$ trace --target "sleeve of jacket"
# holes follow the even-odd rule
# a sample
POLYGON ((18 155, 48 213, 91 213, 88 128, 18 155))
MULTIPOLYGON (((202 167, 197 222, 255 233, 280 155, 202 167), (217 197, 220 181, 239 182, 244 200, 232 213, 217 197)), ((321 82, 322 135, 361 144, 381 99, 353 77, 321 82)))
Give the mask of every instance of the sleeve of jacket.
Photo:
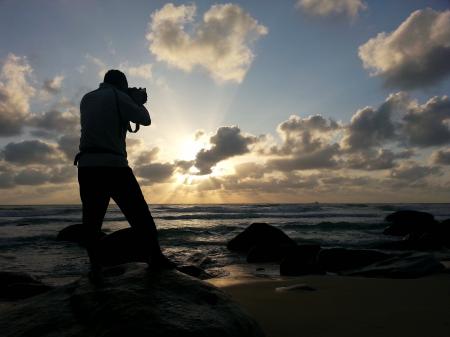
POLYGON ((126 94, 122 92, 118 91, 118 95, 120 110, 122 118, 126 121, 136 123, 142 125, 147 126, 151 124, 151 119, 148 111, 143 105, 139 105, 134 102, 133 99, 126 94))

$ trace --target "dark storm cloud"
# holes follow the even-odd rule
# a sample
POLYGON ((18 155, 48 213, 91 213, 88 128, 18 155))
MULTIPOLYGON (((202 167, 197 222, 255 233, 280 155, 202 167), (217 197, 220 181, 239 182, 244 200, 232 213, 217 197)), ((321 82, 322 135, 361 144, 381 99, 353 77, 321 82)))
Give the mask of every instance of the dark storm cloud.
POLYGON ((221 161, 238 155, 250 153, 249 146, 257 142, 258 138, 253 136, 244 136, 241 132, 241 130, 236 126, 229 127, 225 126, 219 128, 214 136, 210 137, 211 148, 207 150, 203 149, 197 153, 195 161, 195 166, 200 170, 199 174, 203 175, 211 173, 211 168, 221 161))
POLYGON ((3 151, 3 157, 5 161, 16 164, 45 164, 54 163, 60 161, 61 159, 60 153, 55 146, 48 144, 38 140, 28 140, 16 143, 13 142, 6 145, 3 151))

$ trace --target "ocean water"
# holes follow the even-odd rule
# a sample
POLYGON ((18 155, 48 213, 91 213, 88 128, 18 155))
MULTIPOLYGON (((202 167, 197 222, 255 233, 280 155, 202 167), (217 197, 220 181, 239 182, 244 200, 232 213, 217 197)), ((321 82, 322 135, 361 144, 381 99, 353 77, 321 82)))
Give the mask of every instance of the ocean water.
MULTIPOLYGON (((216 205, 149 205, 159 232, 160 242, 166 254, 171 258, 181 264, 199 264, 209 272, 217 277, 227 276, 227 266, 244 263, 246 258, 226 250, 226 242, 254 222, 265 222, 281 229, 298 242, 309 242, 320 243, 324 247, 338 247, 359 248, 370 247, 380 242, 399 239, 385 236, 381 233, 386 225, 384 220, 385 216, 397 210, 408 209, 430 212, 439 220, 450 218, 450 204, 232 204, 216 205)), ((47 205, 45 206, 0 206, 0 269, 6 271, 22 271, 33 275, 51 284, 63 284, 71 281, 88 270, 88 260, 84 249, 73 243, 56 241, 56 236, 60 230, 69 225, 81 222, 81 205, 47 205)), ((116 205, 110 205, 104 221, 103 230, 107 233, 128 227, 128 223, 116 205)))

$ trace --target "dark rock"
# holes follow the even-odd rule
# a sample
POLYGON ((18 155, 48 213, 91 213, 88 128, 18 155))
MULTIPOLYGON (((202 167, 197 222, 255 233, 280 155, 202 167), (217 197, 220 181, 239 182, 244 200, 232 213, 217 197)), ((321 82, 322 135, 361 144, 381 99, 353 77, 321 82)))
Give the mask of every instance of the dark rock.
POLYGON ((11 307, 2 309, 0 317, 0 329, 3 337, 23 336, 44 337, 53 336, 116 337, 120 336, 135 337, 147 336, 158 337, 176 336, 181 337, 263 337, 263 333, 255 321, 250 317, 226 294, 214 286, 176 271, 151 271, 143 264, 128 264, 105 269, 105 285, 99 288, 93 285, 85 278, 36 297, 24 300, 11 307))
POLYGON ((294 247, 292 247, 281 262, 280 265, 280 275, 297 276, 301 275, 314 274, 324 274, 325 270, 318 264, 317 256, 320 250, 320 245, 314 244, 309 245, 301 245, 294 247))
POLYGON ((251 248, 258 245, 262 247, 273 247, 283 245, 287 246, 289 245, 294 246, 296 245, 295 241, 290 238, 281 230, 265 223, 253 223, 242 232, 228 242, 227 246, 228 250, 248 253, 251 248))
POLYGON ((318 255, 318 262, 326 271, 333 272, 340 272, 344 270, 359 268, 371 264, 375 262, 384 260, 391 257, 391 255, 373 250, 358 250, 339 248, 334 248, 330 249, 325 249, 320 251, 318 255))
MULTIPOLYGON (((84 228, 82 224, 75 224, 66 227, 61 230, 58 234, 56 239, 60 241, 68 241, 78 243, 82 243, 84 239, 85 235, 84 234, 84 228)), ((100 232, 100 237, 102 237, 107 234, 100 232)))
POLYGON ((441 272, 445 270, 445 266, 431 254, 425 253, 407 253, 378 262, 357 270, 347 271, 344 275, 350 275, 372 277, 401 278, 416 278, 441 272))
POLYGON ((5 300, 9 300, 13 301, 30 297, 49 291, 52 287, 43 283, 29 275, 24 273, 10 272, 0 271, 0 299, 5 300))
POLYGON ((446 220, 440 223, 437 223, 429 228, 429 231, 425 232, 412 232, 408 234, 400 241, 386 242, 379 244, 376 248, 382 249, 405 250, 433 251, 440 250, 446 247, 450 247, 450 220, 446 220))
POLYGON ((400 236, 404 236, 411 233, 422 233, 434 231, 436 227, 437 223, 433 215, 428 213, 410 210, 401 210, 393 213, 387 216, 385 220, 392 224, 386 228, 383 233, 387 235, 400 236))
POLYGON ((187 258, 187 262, 201 268, 204 268, 214 263, 214 260, 207 256, 203 253, 199 252, 196 252, 187 258))
POLYGON ((286 244, 274 245, 273 243, 267 244, 269 243, 262 243, 254 246, 248 252, 246 260, 250 263, 278 262, 282 260, 291 247, 295 247, 291 244, 285 245, 286 244))
POLYGON ((194 265, 184 265, 182 266, 178 266, 176 269, 181 272, 188 275, 204 280, 204 279, 208 279, 214 277, 201 268, 194 265))
POLYGON ((132 262, 145 262, 148 260, 149 252, 148 247, 144 244, 143 240, 136 231, 134 228, 129 227, 114 232, 105 236, 100 239, 98 248, 100 259, 100 263, 105 266, 110 266, 132 262))

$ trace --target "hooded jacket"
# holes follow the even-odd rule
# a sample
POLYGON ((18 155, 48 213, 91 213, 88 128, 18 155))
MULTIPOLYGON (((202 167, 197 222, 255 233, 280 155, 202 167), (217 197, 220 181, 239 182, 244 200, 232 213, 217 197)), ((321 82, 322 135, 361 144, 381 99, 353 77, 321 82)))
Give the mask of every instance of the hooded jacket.
POLYGON ((125 139, 129 122, 135 123, 146 126, 151 124, 150 114, 143 105, 138 105, 130 96, 107 83, 101 83, 98 89, 88 93, 82 98, 80 105, 80 111, 81 133, 79 149, 81 154, 78 160, 78 167, 97 166, 127 167, 128 164, 125 139))

